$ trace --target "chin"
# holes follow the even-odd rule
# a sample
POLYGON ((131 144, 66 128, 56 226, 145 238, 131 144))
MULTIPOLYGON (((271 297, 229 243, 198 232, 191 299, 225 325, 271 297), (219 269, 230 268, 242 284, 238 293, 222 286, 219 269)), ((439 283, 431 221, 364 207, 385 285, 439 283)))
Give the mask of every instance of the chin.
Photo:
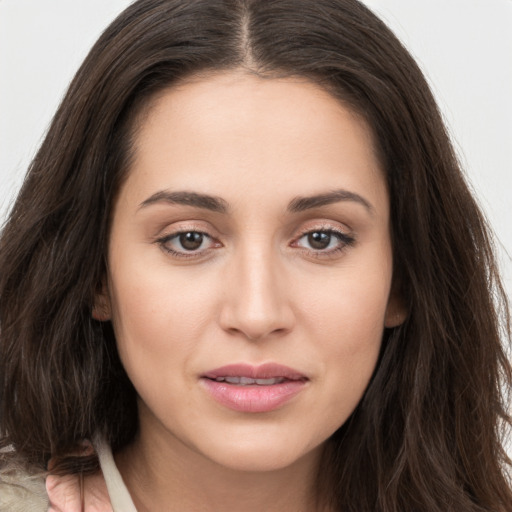
POLYGON ((214 447, 210 443, 208 453, 203 452, 209 459, 221 466, 234 471, 247 472, 261 472, 278 471, 294 465, 306 459, 320 457, 323 449, 323 444, 308 449, 303 443, 290 443, 290 439, 270 440, 268 436, 263 435, 259 440, 246 441, 234 438, 232 443, 214 447))

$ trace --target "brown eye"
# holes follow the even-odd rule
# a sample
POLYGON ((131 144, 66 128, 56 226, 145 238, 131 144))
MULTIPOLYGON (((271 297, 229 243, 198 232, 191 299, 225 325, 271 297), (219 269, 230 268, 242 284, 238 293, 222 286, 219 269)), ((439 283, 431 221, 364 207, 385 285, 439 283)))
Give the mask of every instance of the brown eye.
POLYGON ((336 253, 339 252, 348 247, 354 245, 355 241, 354 237, 340 231, 332 229, 319 229, 304 233, 299 239, 295 241, 293 245, 306 250, 309 252, 318 256, 332 256, 336 253))
POLYGON ((193 251, 199 249, 203 243, 204 239, 204 234, 197 232, 188 232, 179 234, 179 242, 182 248, 188 251, 193 251))
POLYGON ((312 232, 307 235, 308 243, 310 247, 317 250, 321 250, 325 249, 330 246, 332 235, 328 232, 312 232))
POLYGON ((162 249, 176 257, 188 257, 204 255, 210 248, 218 246, 218 244, 208 234, 198 231, 182 231, 164 237, 158 240, 158 243, 162 249))

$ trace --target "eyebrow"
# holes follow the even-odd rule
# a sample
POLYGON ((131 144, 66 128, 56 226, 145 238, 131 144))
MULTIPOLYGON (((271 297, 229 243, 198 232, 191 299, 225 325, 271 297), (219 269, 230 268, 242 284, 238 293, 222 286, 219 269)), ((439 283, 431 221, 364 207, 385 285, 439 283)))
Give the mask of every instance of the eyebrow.
MULTIPOLYGON (((164 190, 155 193, 141 203, 139 208, 144 208, 157 203, 164 203, 190 206, 224 214, 229 211, 229 203, 220 197, 188 191, 168 191, 164 190)), ((374 214, 374 207, 364 198, 358 194, 343 189, 339 189, 325 193, 304 197, 300 196, 295 198, 288 204, 287 210, 292 213, 299 213, 311 209, 317 208, 344 201, 350 201, 355 202, 363 206, 370 214, 374 214)))
POLYGON ((192 192, 184 191, 177 191, 173 192, 169 191, 159 191, 141 203, 140 208, 143 208, 158 203, 165 203, 189 206, 200 208, 219 213, 227 213, 228 209, 228 204, 224 199, 214 196, 192 192))
POLYGON ((350 201, 355 202, 363 206, 369 213, 373 215, 374 209, 370 202, 358 194, 343 189, 339 189, 325 193, 312 196, 295 198, 288 204, 288 212, 297 213, 343 201, 350 201))

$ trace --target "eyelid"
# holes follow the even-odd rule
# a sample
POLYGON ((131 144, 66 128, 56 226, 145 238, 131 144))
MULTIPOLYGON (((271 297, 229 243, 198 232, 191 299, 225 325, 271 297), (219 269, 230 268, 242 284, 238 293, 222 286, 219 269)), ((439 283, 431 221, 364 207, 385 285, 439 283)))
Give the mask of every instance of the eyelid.
MULTIPOLYGON (((160 246, 161 250, 177 259, 194 259, 199 260, 211 253, 211 251, 217 248, 224 247, 223 243, 219 241, 219 237, 212 233, 215 229, 205 228, 204 223, 200 223, 192 221, 186 221, 182 223, 177 222, 164 229, 162 234, 155 236, 152 241, 160 246), (170 241, 175 239, 183 234, 192 232, 197 233, 209 239, 208 247, 196 250, 174 250, 168 245, 170 241)), ((349 228, 343 229, 338 221, 321 221, 308 223, 300 228, 289 244, 289 246, 316 258, 325 258, 334 257, 338 254, 348 249, 356 243, 355 233, 349 228), (302 238, 314 232, 319 232, 328 233, 338 239, 338 243, 335 247, 323 249, 319 249, 303 247, 299 243, 302 238)))
POLYGON ((349 237, 354 236, 353 230, 348 226, 339 222, 335 221, 321 220, 309 222, 302 225, 293 239, 296 239, 306 234, 317 231, 325 232, 330 231, 345 236, 349 237))
POLYGON ((157 240, 157 242, 162 250, 166 253, 177 259, 200 259, 207 256, 212 250, 223 246, 207 233, 203 233, 198 231, 187 230, 185 231, 179 231, 163 237, 157 240), (184 250, 182 251, 174 249, 167 245, 171 241, 178 237, 182 234, 191 232, 198 233, 210 240, 210 244, 209 247, 196 250, 189 250, 191 251, 184 250))
POLYGON ((181 223, 177 222, 172 224, 164 229, 158 234, 152 238, 152 242, 158 245, 166 253, 177 259, 187 259, 191 258, 198 259, 207 255, 211 250, 222 246, 222 243, 218 241, 218 236, 212 233, 213 229, 209 228, 205 228, 204 223, 200 223, 192 221, 186 221, 181 223), (180 251, 169 248, 166 244, 183 234, 194 232, 210 239, 210 247, 194 251, 180 251))
POLYGON ((355 235, 352 230, 345 230, 341 228, 333 223, 328 222, 324 222, 313 224, 303 227, 293 239, 291 246, 303 251, 316 258, 325 258, 334 257, 343 252, 356 243, 355 235), (298 245, 298 242, 305 236, 315 232, 330 233, 337 237, 340 242, 336 247, 329 249, 309 249, 298 245))

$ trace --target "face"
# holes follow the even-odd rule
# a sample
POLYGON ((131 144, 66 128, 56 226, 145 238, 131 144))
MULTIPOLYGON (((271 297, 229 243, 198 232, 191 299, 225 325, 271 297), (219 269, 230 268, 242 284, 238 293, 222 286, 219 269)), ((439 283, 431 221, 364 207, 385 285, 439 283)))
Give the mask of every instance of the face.
POLYGON ((104 292, 96 299, 95 316, 112 320, 122 362, 139 395, 141 435, 152 436, 195 456, 236 469, 263 470, 284 467, 320 449, 328 437, 345 422, 360 400, 375 368, 384 328, 401 322, 402 312, 390 294, 392 275, 388 196, 385 181, 373 149, 371 134, 363 121, 320 88, 302 79, 262 79, 235 72, 188 81, 161 94, 152 102, 137 131, 134 161, 115 203, 109 249, 109 268, 104 292))

